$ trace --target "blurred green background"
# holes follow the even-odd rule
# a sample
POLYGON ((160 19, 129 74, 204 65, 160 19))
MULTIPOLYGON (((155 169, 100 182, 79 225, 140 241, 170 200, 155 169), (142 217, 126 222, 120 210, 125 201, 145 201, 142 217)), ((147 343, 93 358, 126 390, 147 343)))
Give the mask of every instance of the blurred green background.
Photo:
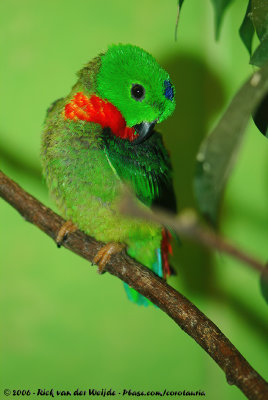
MULTIPOLYGON (((175 172, 174 176, 179 208, 195 206, 192 189, 195 156, 201 140, 217 120, 236 91, 253 70, 248 64, 248 55, 238 36, 238 29, 246 10, 246 1, 236 0, 229 8, 223 21, 220 42, 214 42, 213 12, 210 1, 187 0, 182 10, 178 31, 178 42, 173 41, 177 8, 176 1, 153 0, 115 1, 75 0, 2 0, 0 7, 1 29, 1 92, 0 100, 1 168, 25 189, 55 210, 40 172, 40 134, 46 110, 54 100, 67 94, 76 79, 75 74, 86 62, 113 43, 131 43, 141 46, 154 55, 168 71, 176 88, 177 108, 175 114, 158 128, 164 134, 166 145, 170 148, 175 172)), ((235 387, 229 386, 222 371, 198 345, 158 309, 137 307, 128 301, 120 281, 106 274, 99 276, 87 262, 64 249, 58 250, 55 244, 38 229, 24 221, 12 207, 1 201, 1 394, 4 388, 35 390, 39 388, 69 390, 95 388, 145 390, 204 390, 208 400, 243 399, 242 393, 235 387)), ((211 256, 202 249, 183 240, 182 248, 175 249, 174 265, 179 273, 169 281, 189 298, 216 323, 260 374, 267 375, 267 306, 260 294, 258 276, 246 266, 218 253, 211 256)), ((268 228, 267 195, 268 142, 251 123, 248 129, 238 163, 227 187, 221 219, 221 231, 244 248, 263 259, 267 258, 268 228)))

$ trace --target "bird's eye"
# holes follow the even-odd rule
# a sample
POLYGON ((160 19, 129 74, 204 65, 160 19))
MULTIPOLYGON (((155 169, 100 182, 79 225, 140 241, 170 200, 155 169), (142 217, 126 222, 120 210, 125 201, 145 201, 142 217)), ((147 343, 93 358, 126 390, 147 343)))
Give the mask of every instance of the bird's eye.
POLYGON ((144 99, 145 95, 145 90, 143 86, 139 84, 133 84, 131 90, 131 96, 137 101, 142 101, 144 99))

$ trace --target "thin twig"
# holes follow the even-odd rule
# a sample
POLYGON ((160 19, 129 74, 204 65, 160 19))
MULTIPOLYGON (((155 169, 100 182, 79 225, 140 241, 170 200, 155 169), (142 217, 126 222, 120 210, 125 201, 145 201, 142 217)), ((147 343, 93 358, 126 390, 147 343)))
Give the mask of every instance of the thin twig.
POLYGON ((225 239, 207 227, 202 226, 193 210, 187 210, 183 212, 178 216, 154 207, 153 212, 144 208, 139 207, 133 196, 127 190, 121 204, 121 212, 131 216, 157 222, 167 227, 171 230, 184 237, 186 237, 209 248, 223 252, 245 263, 252 268, 262 273, 266 265, 253 256, 240 249, 229 241, 225 239))
MULTIPOLYGON (((151 271, 126 255, 121 253, 113 256, 106 266, 106 271, 118 277, 150 300, 167 314, 189 335, 211 356, 225 373, 229 384, 236 385, 250 400, 265 400, 268 396, 268 384, 251 366, 215 324, 211 321, 196 307, 188 300, 151 271)), ((17 184, 0 171, 0 195, 18 211, 25 219, 38 227, 54 240, 60 228, 65 221, 59 216, 25 191, 17 184)), ((80 231, 76 231, 68 236, 64 243, 65 247, 91 262, 99 249, 104 245, 80 231)))

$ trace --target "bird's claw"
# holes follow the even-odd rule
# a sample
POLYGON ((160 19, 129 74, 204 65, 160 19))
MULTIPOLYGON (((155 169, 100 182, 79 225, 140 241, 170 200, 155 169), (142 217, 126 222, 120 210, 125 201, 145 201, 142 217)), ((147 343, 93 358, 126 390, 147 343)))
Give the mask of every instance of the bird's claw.
POLYGON ((66 221, 61 227, 57 235, 56 240, 57 247, 60 248, 63 243, 67 238, 70 233, 74 232, 78 229, 76 225, 73 224, 71 220, 67 221, 66 221))
POLYGON ((98 265, 98 273, 102 274, 103 273, 105 272, 105 267, 108 262, 109 262, 112 255, 119 253, 125 248, 125 245, 121 243, 113 242, 109 242, 111 243, 108 243, 100 249, 94 258, 93 261, 94 264, 98 265))

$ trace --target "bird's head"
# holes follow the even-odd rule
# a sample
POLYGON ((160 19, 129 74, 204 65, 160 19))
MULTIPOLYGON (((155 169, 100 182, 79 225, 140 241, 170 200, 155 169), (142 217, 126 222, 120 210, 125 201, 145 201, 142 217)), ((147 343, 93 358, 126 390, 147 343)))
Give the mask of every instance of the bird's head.
POLYGON ((150 136, 156 123, 164 120, 175 110, 174 88, 170 81, 168 73, 163 69, 159 65, 151 55, 137 46, 120 44, 110 46, 106 53, 102 54, 87 65, 78 73, 81 91, 77 92, 70 102, 65 105, 65 119, 81 120, 98 123, 104 128, 108 128, 116 137, 130 141, 134 144, 139 144, 150 136))
POLYGON ((142 49, 136 46, 119 44, 120 45, 112 45, 105 54, 101 56, 101 65, 96 81, 97 85, 96 92, 102 99, 106 99, 116 107, 120 111, 126 122, 126 126, 134 128, 137 134, 137 138, 134 143, 140 142, 146 139, 150 134, 154 126, 157 122, 161 122, 171 115, 175 108, 174 88, 170 81, 169 75, 156 61, 151 55, 142 49))

